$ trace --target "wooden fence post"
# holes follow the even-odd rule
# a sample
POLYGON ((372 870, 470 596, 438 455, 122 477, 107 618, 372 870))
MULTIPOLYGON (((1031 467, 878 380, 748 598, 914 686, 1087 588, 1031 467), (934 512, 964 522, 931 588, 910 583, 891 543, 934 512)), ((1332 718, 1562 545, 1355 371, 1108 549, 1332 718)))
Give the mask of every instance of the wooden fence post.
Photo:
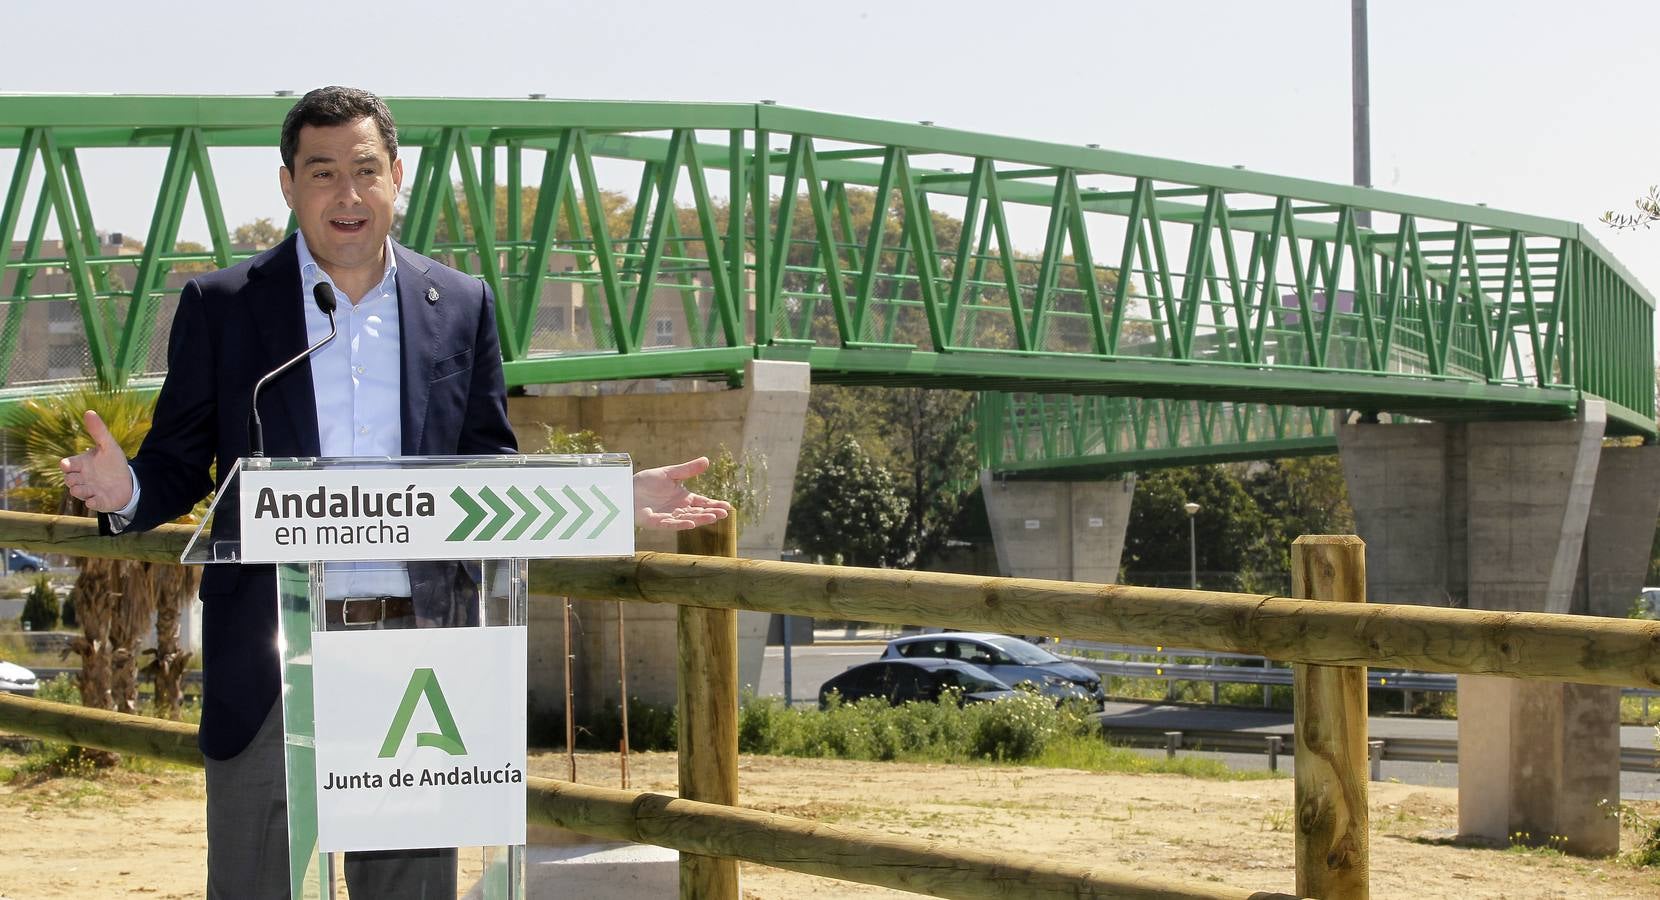
MULTIPOLYGON (((1366 900, 1369 894, 1367 684, 1364 666, 1293 665, 1295 735, 1296 895, 1324 900, 1366 900)), ((1294 597, 1316 601, 1365 602, 1364 542, 1354 536, 1304 536, 1295 539, 1292 549, 1292 584, 1294 597)))
MULTIPOLYGON (((736 611, 680 605, 678 609, 678 748, 679 794, 684 799, 734 806, 737 802, 737 650, 736 611)), ((737 861, 683 853, 680 857, 680 900, 739 900, 737 861)), ((732 516, 713 524, 678 533, 678 551, 683 554, 737 557, 737 522, 732 516)))

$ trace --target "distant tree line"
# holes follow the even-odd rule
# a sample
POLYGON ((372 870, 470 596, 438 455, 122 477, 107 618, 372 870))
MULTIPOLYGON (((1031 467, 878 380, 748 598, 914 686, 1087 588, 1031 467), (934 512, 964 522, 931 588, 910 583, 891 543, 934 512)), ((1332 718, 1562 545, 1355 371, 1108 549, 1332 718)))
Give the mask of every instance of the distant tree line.
POLYGON ((1201 506, 1193 521, 1200 589, 1289 594, 1290 544, 1301 534, 1351 534, 1356 529, 1338 458, 1334 455, 1156 470, 1138 477, 1121 565, 1123 583, 1186 587, 1189 575, 1189 524, 1184 505, 1193 501, 1201 506))

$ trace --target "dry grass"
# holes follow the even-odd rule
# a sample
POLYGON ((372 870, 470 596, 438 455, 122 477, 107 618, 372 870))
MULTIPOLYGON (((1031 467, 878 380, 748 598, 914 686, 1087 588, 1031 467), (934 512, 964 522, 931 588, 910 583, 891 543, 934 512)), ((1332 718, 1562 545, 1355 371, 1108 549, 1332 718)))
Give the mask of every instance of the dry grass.
MULTIPOLYGON (((994 847, 1258 890, 1293 890, 1291 784, 1288 780, 1221 781, 1170 775, 1132 775, 1012 766, 883 763, 745 756, 740 759, 741 802, 749 807, 979 849, 994 847)), ((23 900, 95 897, 196 897, 202 889, 204 845, 201 772, 172 768, 0 784, 0 821, 7 822, 8 852, 0 856, 0 899, 23 900)), ((1618 860, 1583 860, 1551 851, 1482 850, 1447 843, 1456 826, 1456 791, 1387 783, 1371 785, 1373 898, 1652 898, 1660 895, 1660 873, 1618 860)), ((745 899, 862 900, 916 896, 744 864, 742 871, 745 899)), ((648 753, 631 757, 632 788, 673 793, 677 769, 674 754, 648 753)), ((617 787, 621 768, 617 754, 585 753, 578 755, 578 781, 617 787)), ((539 754, 530 761, 534 774, 563 778, 567 770, 563 755, 539 754)), ((0 750, 0 780, 21 764, 18 754, 0 750)), ((1649 814, 1660 814, 1660 804, 1646 803, 1649 814)))

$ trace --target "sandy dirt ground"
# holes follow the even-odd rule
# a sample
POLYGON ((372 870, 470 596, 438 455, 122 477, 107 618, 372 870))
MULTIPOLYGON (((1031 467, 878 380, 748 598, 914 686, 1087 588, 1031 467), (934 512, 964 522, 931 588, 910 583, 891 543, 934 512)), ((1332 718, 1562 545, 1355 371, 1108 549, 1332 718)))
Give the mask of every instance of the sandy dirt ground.
MULTIPOLYGON (((1254 890, 1293 891, 1292 783, 1288 780, 1222 782, 1171 776, 1108 775, 1020 767, 927 765, 745 757, 740 762, 741 802, 752 808, 976 848, 1012 850, 1254 890)), ((205 847, 202 776, 197 770, 157 769, 115 771, 93 779, 18 780, 0 787, 0 900, 123 897, 184 898, 201 896, 205 847)), ((1389 783, 1372 785, 1371 896, 1378 898, 1660 898, 1660 872, 1636 868, 1621 860, 1583 860, 1546 851, 1474 849, 1449 844, 1456 825, 1456 791, 1389 783)), ((892 898, 917 896, 745 864, 741 874, 745 900, 892 898)), ((633 788, 673 792, 676 760, 669 754, 634 754, 630 767, 633 788)), ((616 754, 583 754, 577 759, 577 781, 618 787, 616 754)), ((534 757, 532 772, 561 779, 569 773, 565 756, 534 757)), ((0 752, 0 766, 15 767, 20 758, 0 752)))

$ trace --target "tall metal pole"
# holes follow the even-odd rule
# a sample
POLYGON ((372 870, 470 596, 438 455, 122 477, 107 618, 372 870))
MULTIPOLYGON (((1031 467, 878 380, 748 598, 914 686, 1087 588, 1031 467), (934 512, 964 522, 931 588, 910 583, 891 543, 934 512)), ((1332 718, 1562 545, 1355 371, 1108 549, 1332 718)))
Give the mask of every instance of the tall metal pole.
POLYGON ((1190 529, 1190 589, 1197 590, 1196 534, 1196 514, 1201 509, 1201 505, 1195 502, 1190 501, 1183 504, 1183 509, 1189 517, 1190 529))
POLYGON ((577 778, 577 769, 574 748, 574 688, 572 680, 572 661, 574 657, 571 645, 571 598, 567 596, 563 598, 563 624, 564 676, 566 743, 569 775, 568 780, 575 782, 577 778))
POLYGON ((629 788, 629 756, 630 750, 629 737, 628 686, 627 675, 625 625, 624 619, 625 613, 624 604, 619 600, 616 605, 616 614, 617 642, 619 658, 619 685, 621 724, 620 755, 620 787, 625 790, 629 788))
MULTIPOLYGON (((1367 20, 1367 0, 1351 0, 1351 33, 1353 140, 1353 183, 1366 188, 1372 186, 1370 151, 1369 105, 1369 70, 1367 20)), ((1361 227, 1371 227, 1370 210, 1356 209, 1355 224, 1361 227)))
POLYGON ((1190 589, 1197 590, 1196 548, 1196 532, 1195 517, 1191 514, 1189 515, 1190 531, 1190 589))
POLYGON ((781 623, 783 654, 784 701, 787 708, 793 705, 793 663, 792 618, 789 614, 783 614, 781 618, 781 623))

